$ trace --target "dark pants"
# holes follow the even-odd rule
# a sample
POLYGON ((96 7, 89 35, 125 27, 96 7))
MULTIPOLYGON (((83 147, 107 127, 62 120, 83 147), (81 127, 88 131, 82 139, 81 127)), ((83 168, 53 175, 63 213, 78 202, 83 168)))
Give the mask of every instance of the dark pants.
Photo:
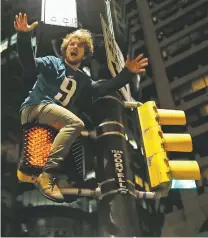
POLYGON ((60 169, 60 164, 68 154, 71 146, 75 140, 80 134, 83 128, 84 128, 84 124, 82 120, 78 118, 78 117, 68 110, 62 107, 55 104, 41 104, 37 105, 32 105, 27 107, 22 111, 21 118, 21 123, 23 124, 28 123, 37 122, 41 124, 45 124, 53 127, 59 130, 59 132, 55 138, 45 166, 43 170, 52 173, 58 173, 60 169))

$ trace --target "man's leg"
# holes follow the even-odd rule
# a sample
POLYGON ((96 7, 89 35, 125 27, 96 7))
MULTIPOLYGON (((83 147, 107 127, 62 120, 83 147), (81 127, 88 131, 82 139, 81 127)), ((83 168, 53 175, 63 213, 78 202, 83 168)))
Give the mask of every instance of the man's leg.
POLYGON ((40 124, 44 124, 49 125, 59 130, 59 132, 55 138, 45 166, 44 171, 38 178, 37 183, 40 190, 44 195, 50 199, 55 200, 63 201, 63 197, 59 190, 57 186, 55 177, 59 172, 60 164, 64 159, 67 155, 69 151, 71 146, 76 138, 80 135, 80 133, 84 126, 84 123, 75 115, 66 109, 62 107, 55 104, 50 104, 46 105, 43 104, 39 105, 35 105, 27 107, 22 113, 22 123, 38 121, 40 124))

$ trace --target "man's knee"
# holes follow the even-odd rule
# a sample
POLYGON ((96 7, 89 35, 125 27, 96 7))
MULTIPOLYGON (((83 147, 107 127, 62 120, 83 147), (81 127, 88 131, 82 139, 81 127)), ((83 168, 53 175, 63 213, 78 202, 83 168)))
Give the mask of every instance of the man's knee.
POLYGON ((77 127, 76 128, 80 129, 81 131, 85 126, 84 122, 80 119, 79 120, 75 120, 73 124, 77 127))
POLYGON ((75 120, 75 117, 72 121, 72 119, 68 120, 68 123, 64 126, 67 127, 73 127, 77 129, 77 130, 81 130, 85 127, 84 123, 81 119, 77 118, 75 120))

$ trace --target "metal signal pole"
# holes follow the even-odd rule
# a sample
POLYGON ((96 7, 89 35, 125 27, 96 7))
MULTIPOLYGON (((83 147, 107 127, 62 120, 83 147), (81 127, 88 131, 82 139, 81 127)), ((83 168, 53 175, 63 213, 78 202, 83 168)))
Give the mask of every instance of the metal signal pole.
POLYGON ((136 209, 136 200, 134 182, 134 176, 131 169, 131 159, 129 156, 127 148, 127 143, 125 138, 124 117, 124 108, 120 98, 119 94, 105 96, 96 100, 93 105, 93 112, 94 110, 93 120, 96 127, 97 137, 96 147, 97 149, 97 177, 100 184, 102 194, 98 203, 98 236, 105 237, 113 236, 117 237, 126 236, 141 236, 140 232, 138 219, 136 209))

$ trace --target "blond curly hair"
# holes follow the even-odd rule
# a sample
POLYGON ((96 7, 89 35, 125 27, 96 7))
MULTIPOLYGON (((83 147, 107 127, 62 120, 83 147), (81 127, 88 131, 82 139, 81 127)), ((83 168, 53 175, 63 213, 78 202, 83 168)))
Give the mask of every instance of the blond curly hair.
POLYGON ((74 38, 79 40, 81 44, 82 42, 85 48, 85 56, 88 57, 93 54, 94 48, 93 44, 93 40, 91 32, 85 29, 79 29, 71 33, 66 35, 66 36, 63 40, 61 47, 61 52, 63 57, 65 57, 66 50, 70 41, 70 40, 74 38))

